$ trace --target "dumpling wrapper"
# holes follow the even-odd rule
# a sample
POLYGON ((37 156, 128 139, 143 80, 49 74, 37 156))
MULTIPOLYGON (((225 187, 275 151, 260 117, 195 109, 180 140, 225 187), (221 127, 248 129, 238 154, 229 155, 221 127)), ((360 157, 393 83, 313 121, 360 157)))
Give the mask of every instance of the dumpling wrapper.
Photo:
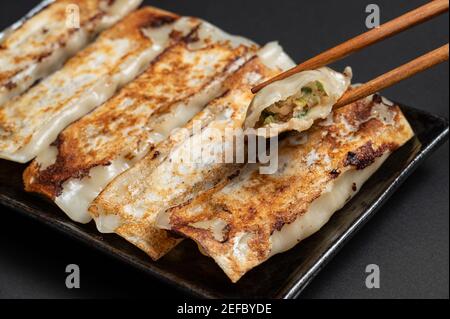
POLYGON ((94 201, 89 210, 97 224, 98 229, 103 232, 115 232, 144 251, 155 260, 161 257, 173 248, 180 240, 172 236, 167 231, 155 228, 154 221, 158 213, 172 206, 193 198, 200 192, 207 190, 234 171, 236 167, 244 165, 223 160, 227 150, 232 149, 234 144, 225 142, 227 130, 231 129, 242 128, 248 106, 253 96, 250 89, 261 81, 269 78, 292 66, 292 62, 277 43, 271 43, 259 51, 257 55, 225 80, 225 93, 212 101, 185 126, 181 129, 173 131, 168 138, 160 143, 133 167, 113 180, 94 201), (202 148, 196 150, 194 145, 202 148))
MULTIPOLYGON (((349 87, 351 83, 352 73, 350 68, 346 68, 344 73, 339 73, 329 68, 325 67, 315 70, 311 70, 298 73, 287 78, 273 83, 265 87, 259 92, 255 96, 250 106, 245 123, 245 128, 266 128, 257 130, 259 135, 270 137, 276 136, 286 131, 290 131, 294 130, 300 132, 307 130, 313 125, 316 120, 327 118, 331 111, 333 106, 346 91, 349 87), (308 87, 317 82, 317 80, 320 84, 320 88, 324 93, 318 104, 311 107, 303 114, 299 116, 294 113, 296 112, 285 114, 282 120, 275 120, 261 124, 262 115, 275 104, 283 103, 288 111, 295 105, 291 103, 292 97, 301 94, 303 88, 308 87)), ((276 116, 279 117, 274 113, 268 113, 276 116)))
POLYGON ((0 106, 10 99, 26 91, 37 81, 49 75, 59 68, 63 63, 93 40, 98 33, 110 27, 139 6, 143 0, 56 0, 54 1, 44 1, 24 18, 9 28, 0 33, 0 106), (79 23, 79 28, 70 28, 68 14, 79 14, 79 18, 72 21, 79 23))
POLYGON ((116 93, 118 89, 133 80, 147 68, 149 64, 171 45, 198 23, 196 19, 180 17, 172 13, 151 7, 145 7, 130 14, 111 28, 100 34, 96 41, 69 60, 61 69, 44 79, 25 93, 6 103, 0 109, 0 158, 23 163, 30 161, 54 142, 60 132, 67 126, 85 115, 106 101, 116 93))
POLYGON ((51 199, 73 220, 86 224, 92 219, 87 209, 101 191, 118 175, 131 167, 141 159, 173 130, 184 125, 209 102, 224 93, 226 89, 223 85, 224 80, 257 53, 257 46, 249 40, 228 34, 216 27, 199 19, 183 17, 179 20, 191 21, 182 31, 186 35, 181 37, 168 48, 136 79, 127 85, 112 98, 92 112, 63 130, 59 135, 55 144, 43 150, 27 169, 24 174, 24 181, 26 190, 40 193, 51 199))
POLYGON ((314 125, 309 131, 301 133, 292 132, 280 142, 278 171, 271 175, 263 175, 259 173, 259 164, 248 164, 230 180, 225 180, 210 190, 190 201, 160 213, 156 222, 157 226, 193 240, 201 247, 201 251, 213 258, 233 282, 237 281, 248 271, 264 262, 274 255, 288 250, 323 227, 335 212, 342 208, 352 197, 356 195, 368 178, 378 170, 390 154, 410 140, 414 134, 399 107, 376 96, 345 106, 333 112, 329 119, 314 125))

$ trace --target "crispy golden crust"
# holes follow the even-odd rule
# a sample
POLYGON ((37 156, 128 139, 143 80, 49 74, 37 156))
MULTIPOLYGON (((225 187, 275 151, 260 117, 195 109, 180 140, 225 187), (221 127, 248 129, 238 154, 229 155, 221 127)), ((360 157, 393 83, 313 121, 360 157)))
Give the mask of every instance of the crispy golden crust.
POLYGON ((130 14, 112 28, 102 33, 95 42, 68 61, 63 68, 44 80, 21 96, 5 104, 0 110, 0 151, 12 154, 27 146, 35 134, 41 132, 45 123, 51 123, 53 117, 69 109, 75 109, 80 98, 86 99, 86 92, 92 89, 99 81, 108 82, 124 65, 128 61, 139 56, 152 45, 152 40, 141 31, 143 26, 159 25, 178 18, 176 15, 155 8, 147 7, 130 14))
MULTIPOLYGON (((155 260, 161 257, 177 244, 180 240, 172 237, 164 230, 157 229, 154 225, 154 220, 158 212, 166 208, 180 203, 211 187, 235 170, 235 165, 215 163, 200 165, 190 163, 182 150, 192 141, 191 136, 185 136, 179 131, 173 133, 169 138, 161 143, 145 157, 132 168, 118 177, 99 195, 90 208, 90 212, 95 217, 111 215, 119 218, 120 226, 116 229, 116 233, 133 243, 143 250, 155 260), (184 159, 181 163, 177 158, 184 159)), ((225 81, 226 93, 214 100, 185 127, 188 133, 196 121, 202 123, 203 133, 208 128, 230 128, 241 127, 245 118, 247 108, 252 98, 250 89, 257 83, 253 80, 268 79, 280 71, 270 70, 256 58, 248 62, 239 70, 225 81), (223 121, 223 114, 229 114, 228 121, 223 121)), ((211 147, 216 146, 221 142, 214 140, 210 140, 211 147)), ((202 147, 208 147, 205 141, 202 147)))
POLYGON ((2 56, 11 63, 1 66, 2 58, 0 61, 0 86, 9 90, 15 89, 17 85, 12 78, 25 70, 31 65, 41 62, 48 57, 55 51, 66 46, 72 34, 77 33, 79 29, 68 28, 65 26, 67 18, 67 9, 68 5, 74 5, 78 6, 80 15, 80 29, 86 30, 90 37, 94 36, 98 29, 97 27, 101 20, 105 16, 107 8, 114 4, 114 1, 106 0, 57 0, 33 17, 27 21, 10 35, 0 44, 0 56, 2 56))
POLYGON ((396 150, 414 135, 409 125, 398 107, 375 103, 366 99, 335 111, 332 123, 324 123, 316 125, 309 131, 301 135, 293 134, 281 142, 278 172, 273 175, 260 175, 256 165, 249 165, 230 181, 224 182, 190 202, 167 211, 170 226, 175 233, 195 240, 222 268, 234 283, 247 271, 268 259, 271 254, 271 236, 275 231, 279 231, 305 213, 310 206, 339 175, 350 170, 363 170, 384 154, 396 150), (220 237, 205 225, 205 222, 213 222, 219 226, 220 237))
MULTIPOLYGON (((255 49, 244 45, 235 48, 223 43, 212 43, 199 49, 194 50, 187 48, 192 39, 193 33, 181 39, 179 43, 170 48, 156 59, 144 74, 121 90, 117 95, 88 115, 71 125, 62 132, 55 143, 58 151, 56 163, 40 171, 39 163, 35 161, 28 167, 24 174, 24 181, 26 190, 43 194, 53 199, 59 195, 62 190, 62 184, 69 179, 73 178, 80 179, 88 175, 93 167, 109 165, 113 160, 121 156, 131 161, 135 156, 136 150, 148 147, 149 141, 149 136, 152 132, 151 119, 170 111, 171 105, 189 100, 192 96, 208 87, 211 83, 228 72, 227 68, 237 60, 255 49), (210 66, 213 73, 205 70, 210 66)), ((169 23, 171 19, 161 20, 157 23, 169 23)))

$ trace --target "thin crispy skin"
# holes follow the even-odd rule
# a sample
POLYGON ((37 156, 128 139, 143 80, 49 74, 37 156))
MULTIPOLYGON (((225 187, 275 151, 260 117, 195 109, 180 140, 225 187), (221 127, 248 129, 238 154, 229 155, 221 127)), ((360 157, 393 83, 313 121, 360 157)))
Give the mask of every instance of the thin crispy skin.
POLYGON ((371 100, 364 100, 335 111, 332 125, 326 126, 316 125, 304 135, 294 134, 281 143, 279 169, 275 175, 259 175, 257 165, 248 165, 233 180, 220 183, 216 187, 187 203, 173 208, 166 212, 172 231, 179 235, 193 239, 210 256, 215 260, 233 282, 237 281, 249 270, 271 257, 271 235, 292 223, 305 213, 311 205, 339 175, 352 170, 362 170, 370 166, 378 158, 395 150, 409 140, 413 135, 412 130, 398 107, 375 103, 371 100), (220 221, 222 236, 220 241, 211 229, 196 226, 209 221, 220 221), (380 106, 385 114, 375 113, 380 106), (243 237, 246 243, 241 245, 243 237))
MULTIPOLYGON (((225 82, 226 93, 213 101, 185 127, 187 134, 177 131, 159 145, 132 168, 121 175, 112 182, 108 186, 92 204, 90 211, 94 218, 110 215, 117 216, 121 224, 115 232, 136 245, 156 260, 173 248, 180 241, 165 231, 156 228, 153 223, 157 213, 171 206, 184 202, 199 193, 211 187, 222 179, 235 171, 236 165, 232 164, 211 163, 199 166, 188 162, 186 155, 183 151, 185 146, 202 134, 207 139, 207 129, 212 128, 221 129, 223 133, 226 128, 241 128, 243 123, 248 106, 252 98, 250 88, 263 79, 267 79, 277 74, 280 70, 271 70, 261 63, 258 58, 253 58, 225 82), (192 130, 194 123, 201 123, 202 131, 196 135, 189 134, 192 130), (184 158, 186 161, 181 162, 176 159, 184 158)), ((223 142, 211 139, 204 147, 212 147, 223 142)), ((220 152, 219 158, 224 155, 220 152)))
MULTIPOLYGON (((17 29, 7 34, 0 44, 0 104, 4 103, 6 99, 26 91, 34 82, 56 70, 64 61, 86 45, 100 32, 124 16, 120 15, 116 19, 112 19, 108 11, 116 1, 104 0, 57 0, 26 21, 17 29), (67 15, 67 9, 69 5, 76 5, 79 9, 79 29, 66 27, 67 15), (78 37, 80 38, 75 44, 70 42, 78 37), (110 18, 110 23, 104 20, 110 18)), ((133 1, 122 14, 125 14, 136 8, 140 1, 133 1)))
MULTIPOLYGON (((107 90, 114 92, 114 88, 124 80, 114 79, 123 68, 137 59, 151 48, 153 43, 151 39, 143 33, 143 28, 159 28, 162 23, 170 23, 176 21, 179 17, 171 13, 150 7, 146 7, 130 14, 112 28, 103 32, 95 42, 68 61, 63 68, 50 76, 19 97, 7 103, 0 110, 0 156, 11 156, 30 146, 34 136, 45 131, 46 124, 51 126, 55 116, 63 113, 72 112, 81 107, 81 102, 93 98, 101 100, 105 97, 99 97, 94 93, 89 93, 93 87, 105 86, 104 92, 100 96, 112 94, 107 90)), ((180 39, 171 39, 175 42, 180 39)), ((176 38, 176 34, 171 35, 176 38)))
POLYGON ((216 43, 197 50, 191 50, 187 48, 191 39, 190 34, 161 55, 142 75, 125 87, 114 97, 91 113, 71 125, 60 134, 55 144, 58 150, 56 162, 44 170, 40 170, 39 163, 34 160, 24 173, 25 190, 40 193, 54 199, 62 190, 62 184, 70 178, 81 178, 87 175, 92 167, 109 165, 112 161, 122 156, 129 160, 133 160, 137 149, 155 147, 147 145, 152 131, 150 123, 163 114, 167 113, 174 104, 189 100, 191 97, 228 72, 227 69, 238 59, 252 52, 255 48, 242 45, 236 48, 229 47, 222 43, 216 43), (214 67, 213 73, 205 70, 209 65, 214 67), (129 101, 124 108, 123 101, 129 101))
POLYGON ((253 43, 230 36, 209 24, 196 19, 188 18, 196 23, 188 34, 161 54, 142 75, 121 90, 117 95, 89 114, 64 130, 59 136, 50 152, 56 151, 56 161, 49 166, 42 166, 39 156, 24 173, 25 190, 44 194, 56 202, 69 217, 76 221, 84 223, 89 222, 91 218, 87 211, 90 203, 110 181, 139 160, 173 129, 184 125, 210 101, 224 92, 223 82, 227 77, 252 56, 256 54, 257 48, 253 43), (78 186, 72 187, 76 182, 78 186))

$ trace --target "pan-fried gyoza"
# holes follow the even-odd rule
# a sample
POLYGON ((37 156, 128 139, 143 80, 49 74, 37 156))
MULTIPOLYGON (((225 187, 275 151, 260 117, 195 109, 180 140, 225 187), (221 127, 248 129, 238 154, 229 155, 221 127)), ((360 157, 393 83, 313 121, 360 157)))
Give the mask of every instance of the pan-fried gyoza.
POLYGON ((19 25, 10 28, 1 33, 0 38, 0 107, 9 99, 25 91, 37 81, 57 70, 67 59, 85 46, 100 32, 108 28, 139 6, 142 0, 55 0, 31 17, 19 25), (68 25, 72 21, 75 25, 68 25), (74 15, 71 21, 70 14, 74 15))
POLYGON ((335 104, 351 87, 352 71, 347 67, 342 74, 326 67, 301 72, 266 86, 256 96, 250 92, 253 87, 293 67, 294 63, 276 42, 260 47, 248 39, 228 34, 199 18, 185 17, 151 7, 146 7, 128 14, 139 5, 140 0, 56 0, 26 21, 0 34, 0 158, 25 163, 34 159, 23 174, 26 191, 40 194, 54 202, 74 221, 86 224, 93 219, 100 233, 116 233, 142 250, 155 260, 165 255, 184 238, 194 240, 203 253, 213 258, 233 282, 274 255, 288 250, 316 232, 361 189, 370 176, 376 172, 393 152, 409 140, 414 134, 399 107, 378 95, 371 96, 352 104, 333 110, 335 104), (250 155, 252 138, 258 136, 265 146, 276 140, 277 159, 274 171, 265 170, 266 164, 261 160, 255 164, 250 155), (68 4, 78 5, 81 15, 77 31, 64 27, 68 4), (81 51, 100 32, 98 38, 81 51))
POLYGON ((0 109, 0 158, 7 159, 23 163, 30 161, 53 142, 61 131, 68 125, 88 113, 111 97, 119 87, 131 81, 147 67, 149 63, 169 46, 179 41, 181 35, 189 33, 198 23, 197 19, 181 18, 171 13, 148 7, 132 13, 113 27, 103 32, 95 42, 67 62, 63 68, 51 75, 19 97, 8 102, 0 109))
POLYGON ((278 171, 272 175, 260 175, 258 169, 258 164, 248 164, 234 179, 225 181, 194 199, 160 214, 157 224, 160 228, 172 230, 177 234, 195 240, 205 253, 213 258, 234 283, 248 271, 274 255, 292 248, 302 240, 316 232, 328 221, 335 211, 339 210, 359 191, 366 180, 378 169, 391 153, 408 141, 413 135, 411 128, 398 107, 384 104, 379 97, 375 96, 339 109, 327 120, 315 126, 309 131, 302 134, 292 133, 280 143, 278 171))
POLYGON ((352 75, 351 69, 347 68, 342 75, 328 68, 322 68, 317 70, 304 71, 277 82, 272 83, 264 88, 256 94, 251 104, 245 124, 246 128, 266 128, 258 131, 264 136, 269 137, 276 136, 286 131, 290 131, 294 130, 301 132, 310 128, 316 120, 325 119, 330 113, 333 106, 349 87, 352 75))
POLYGON ((142 249, 154 259, 158 259, 176 245, 179 241, 165 231, 155 228, 154 221, 157 214, 165 209, 190 199, 200 192, 206 190, 225 177, 231 174, 239 164, 227 163, 223 160, 226 148, 233 148, 233 143, 225 143, 226 129, 241 128, 250 102, 252 97, 250 87, 294 65, 277 44, 272 43, 261 50, 258 55, 225 81, 226 93, 213 101, 182 130, 175 131, 171 136, 160 144, 132 168, 120 176, 107 187, 94 202, 90 210, 98 224, 104 231, 115 232, 142 249), (195 151, 193 145, 201 145, 201 150, 195 151), (193 127, 197 124, 201 128, 197 133, 193 127))
POLYGON ((41 193, 52 199, 70 217, 76 221, 86 223, 92 219, 86 210, 91 202, 112 179, 138 161, 158 142, 164 139, 175 128, 185 124, 212 99, 224 93, 223 80, 256 53, 256 45, 246 39, 229 35, 208 23, 197 20, 198 25, 191 32, 165 51, 142 75, 125 87, 114 97, 87 116, 70 126, 61 133, 54 144, 42 152, 25 173, 25 184, 27 190, 41 193))

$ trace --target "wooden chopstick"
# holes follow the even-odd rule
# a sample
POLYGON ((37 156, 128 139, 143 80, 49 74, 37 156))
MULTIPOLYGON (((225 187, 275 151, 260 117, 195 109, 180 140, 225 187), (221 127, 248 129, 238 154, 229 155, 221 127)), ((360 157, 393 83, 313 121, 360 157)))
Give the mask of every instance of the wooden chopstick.
POLYGON ((344 106, 375 93, 383 89, 391 86, 405 79, 445 61, 449 59, 449 43, 420 57, 410 62, 388 72, 360 86, 346 92, 334 106, 334 108, 338 108, 344 106))
POLYGON ((436 0, 409 12, 380 26, 343 43, 312 58, 285 72, 269 80, 254 87, 251 92, 256 93, 266 86, 272 83, 286 78, 302 71, 314 69, 333 63, 343 58, 368 46, 395 35, 409 28, 427 21, 449 10, 449 0, 436 0))

